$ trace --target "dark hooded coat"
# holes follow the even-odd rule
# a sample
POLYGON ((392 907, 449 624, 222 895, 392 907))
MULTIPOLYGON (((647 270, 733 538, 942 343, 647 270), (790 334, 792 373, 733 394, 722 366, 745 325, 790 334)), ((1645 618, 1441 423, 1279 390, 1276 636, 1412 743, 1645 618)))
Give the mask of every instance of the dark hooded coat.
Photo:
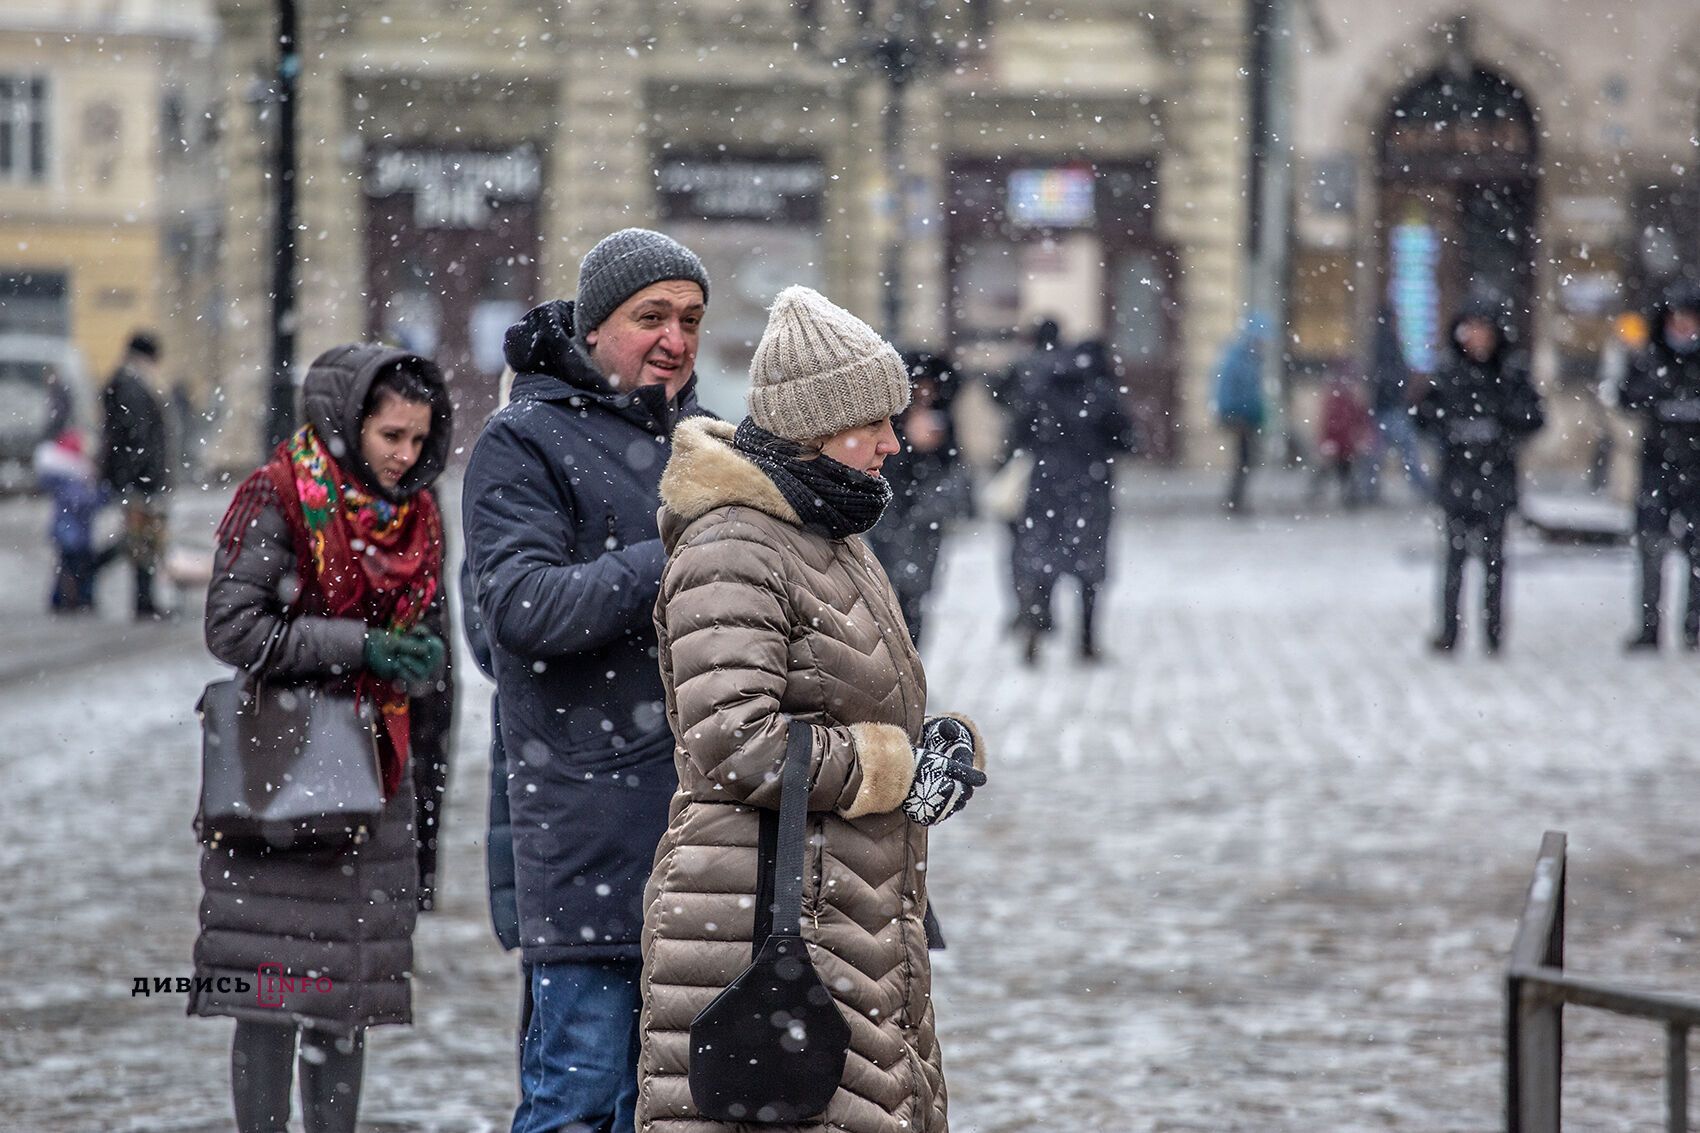
MULTIPOLYGON (((1668 536, 1673 517, 1679 514, 1690 524, 1700 523, 1700 350, 1681 354, 1666 341, 1666 326, 1673 304, 1669 300, 1653 313, 1648 346, 1632 363, 1618 391, 1619 407, 1641 418, 1640 476, 1637 497, 1637 528, 1644 536, 1668 536)), ((1700 292, 1672 297, 1676 301, 1700 311, 1700 292)))
POLYGON ((160 400, 139 375, 127 365, 118 368, 103 391, 103 428, 100 464, 102 480, 118 494, 126 496, 151 496, 168 491, 171 487, 170 440, 166 417, 160 400))
MULTIPOLYGON (((345 849, 273 852, 203 847, 200 934, 194 949, 196 977, 245 981, 246 993, 209 988, 192 993, 189 1012, 271 1023, 290 1021, 343 1034, 368 1025, 411 1022, 412 934, 418 908, 430 898, 420 887, 421 872, 434 873, 434 835, 421 839, 422 819, 439 825, 452 728, 453 673, 445 669, 430 693, 413 697, 410 706, 410 772, 388 802, 368 842, 345 849), (282 1008, 259 1005, 255 971, 261 965, 277 965, 283 977, 328 977, 331 990, 284 993, 282 1008)), ((256 664, 280 619, 287 622, 267 674, 278 681, 338 683, 364 666, 365 622, 352 618, 292 616, 283 598, 297 579, 297 562, 311 551, 297 546, 280 504, 262 507, 235 549, 228 542, 218 549, 206 607, 205 630, 208 647, 217 659, 243 669, 256 664)), ((303 390, 305 416, 348 473, 370 491, 383 490, 359 454, 360 415, 373 380, 386 368, 403 361, 438 389, 432 427, 419 460, 389 497, 400 500, 427 491, 446 464, 451 442, 447 391, 437 366, 415 355, 381 346, 357 346, 326 353, 309 370, 303 390)), ((423 621, 448 644, 443 588, 423 621)))
POLYGON ((1500 320, 1499 346, 1487 362, 1475 362, 1457 342, 1457 330, 1463 322, 1484 312, 1465 311, 1452 322, 1447 338, 1452 353, 1414 407, 1418 427, 1436 440, 1441 451, 1435 496, 1447 516, 1482 523, 1502 521, 1517 505, 1519 494, 1518 452, 1522 444, 1544 425, 1544 408, 1522 358, 1509 348, 1505 322, 1500 320))
POLYGON ((1108 546, 1113 515, 1113 474, 1115 459, 1131 451, 1131 423, 1122 406, 1116 375, 1102 350, 1086 347, 1058 354, 1058 364, 1024 384, 1015 417, 1014 447, 1027 450, 1035 457, 1023 517, 1016 530, 1016 566, 1019 579, 1039 574, 1070 575, 1088 584, 1102 584, 1108 573, 1108 546))
POLYGON ((639 959, 644 886, 676 783, 652 617, 666 555, 656 525, 660 477, 670 454, 674 425, 697 411, 694 376, 674 403, 659 385, 621 394, 612 389, 572 340, 572 303, 555 300, 532 310, 508 331, 505 356, 516 373, 510 402, 491 417, 474 448, 463 485, 464 529, 476 600, 489 639, 499 698, 501 739, 509 765, 508 792, 522 954, 527 963, 639 959))

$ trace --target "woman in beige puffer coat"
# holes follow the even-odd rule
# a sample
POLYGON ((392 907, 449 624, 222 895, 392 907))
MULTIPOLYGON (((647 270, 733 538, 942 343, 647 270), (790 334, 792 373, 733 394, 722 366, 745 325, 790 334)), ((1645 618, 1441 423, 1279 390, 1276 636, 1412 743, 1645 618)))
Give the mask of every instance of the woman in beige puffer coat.
MULTIPOLYGON (((662 484, 661 532, 669 554, 655 615, 679 786, 647 890, 637 1129, 667 1133, 707 1133, 734 1128, 699 1115, 687 1082, 690 1022, 750 962, 771 914, 759 910, 762 811, 776 811, 789 724, 806 722, 813 734, 802 933, 811 959, 851 1027, 850 1050, 838 1091, 813 1127, 856 1133, 946 1133, 946 1091, 934 1031, 924 919, 928 825, 954 813, 985 776, 967 767, 966 741, 952 762, 937 762, 923 742, 927 685, 890 584, 859 534, 873 524, 889 495, 877 467, 897 447, 889 418, 908 401, 907 376, 895 352, 867 326, 808 289, 790 287, 778 298, 752 368, 751 417, 738 426, 698 418, 680 425, 662 484)), ((969 725, 956 733, 972 739, 973 768, 983 767, 983 747, 969 725)))

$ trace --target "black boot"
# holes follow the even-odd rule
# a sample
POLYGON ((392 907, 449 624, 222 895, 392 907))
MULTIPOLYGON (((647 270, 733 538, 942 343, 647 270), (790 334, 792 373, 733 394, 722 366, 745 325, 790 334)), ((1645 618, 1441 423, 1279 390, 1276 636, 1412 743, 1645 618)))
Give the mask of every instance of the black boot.
POLYGON ((296 1030, 290 1023, 271 1024, 237 1021, 232 1045, 231 1076, 237 1133, 285 1133, 289 1122, 295 1058, 296 1030))
POLYGON ((1429 642, 1430 650, 1447 654, 1455 649, 1461 624, 1460 603, 1468 533, 1453 520, 1448 520, 1443 556, 1443 572, 1440 620, 1436 634, 1429 642))
POLYGON ((135 616, 137 620, 157 620, 163 616, 163 611, 156 603, 154 597, 155 570, 151 567, 136 566, 135 571, 135 616))
POLYGON ((363 1032, 356 1032, 351 1038, 343 1039, 306 1029, 302 1035, 299 1069, 304 1131, 308 1133, 355 1133, 363 1074, 364 1040, 363 1032))
POLYGON ((1504 621, 1504 527, 1497 524, 1490 527, 1487 534, 1483 563, 1484 641, 1486 652, 1491 656, 1498 655, 1502 646, 1504 621))
POLYGON ((1095 663, 1101 660, 1101 654, 1096 646, 1095 633, 1095 618, 1097 598, 1097 590, 1095 586, 1082 583, 1082 594, 1079 656, 1082 661, 1089 664, 1095 663))
POLYGON ((1639 633, 1624 642, 1625 652, 1656 651, 1658 647, 1662 598, 1662 574, 1665 551, 1663 543, 1657 539, 1641 536, 1637 543, 1637 554, 1640 573, 1640 604, 1642 625, 1639 633))
POLYGON ((1656 651, 1659 645, 1658 627, 1656 620, 1650 625, 1644 625, 1640 633, 1624 641, 1624 651, 1631 653, 1650 651, 1656 651))

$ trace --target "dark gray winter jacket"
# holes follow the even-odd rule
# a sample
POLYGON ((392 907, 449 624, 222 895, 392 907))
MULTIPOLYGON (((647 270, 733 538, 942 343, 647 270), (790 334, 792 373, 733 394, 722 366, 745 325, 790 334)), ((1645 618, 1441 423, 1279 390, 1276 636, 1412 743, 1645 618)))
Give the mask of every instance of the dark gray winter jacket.
POLYGON ((678 419, 697 412, 693 379, 675 405, 658 385, 623 394, 612 390, 572 342, 571 303, 557 301, 538 306, 507 332, 506 357, 516 373, 510 403, 492 416, 472 451, 461 496, 468 558, 494 662, 506 759, 522 954, 527 963, 639 958, 641 897, 676 782, 672 761, 673 738, 665 717, 652 614, 665 557, 657 529, 658 486, 678 419))
POLYGON ((1632 361, 1618 394, 1619 407, 1641 418, 1640 473, 1637 498, 1638 528, 1647 536, 1668 537, 1672 516, 1680 512, 1688 522, 1700 522, 1700 352, 1680 353, 1666 341, 1666 324, 1671 311, 1668 303, 1655 310, 1649 326, 1650 341, 1641 355, 1632 361))
POLYGON ((103 429, 100 465, 103 482, 122 495, 152 496, 170 490, 171 482, 169 431, 161 402, 143 379, 127 366, 120 366, 103 391, 103 429))
MULTIPOLYGON (((189 1012, 273 1023, 291 1020, 343 1034, 359 1027, 411 1021, 412 936, 419 901, 421 872, 434 872, 434 848, 422 858, 419 811, 430 802, 429 819, 440 824, 452 714, 452 674, 445 672, 431 691, 415 696, 410 705, 411 772, 388 803, 369 842, 344 850, 270 852, 202 848, 200 932, 194 951, 196 976, 246 980, 247 994, 211 989, 192 994, 189 1012), (285 992, 281 1008, 261 1003, 256 982, 261 965, 274 965, 283 977, 325 977, 331 989, 285 992)), ((339 683, 362 667, 366 625, 357 619, 291 616, 283 599, 294 583, 300 554, 280 505, 262 506, 240 536, 219 546, 207 599, 205 632, 212 655, 241 669, 255 665, 279 620, 288 619, 267 675, 279 681, 339 683)), ((329 445, 358 437, 359 411, 375 373, 407 354, 365 346, 310 371, 303 392, 309 418, 329 445)), ((450 440, 446 427, 434 427, 419 465, 394 494, 423 492, 445 462, 450 440)), ((442 591, 424 622, 448 643, 442 591)), ((424 362, 421 371, 441 384, 436 368, 424 362)))

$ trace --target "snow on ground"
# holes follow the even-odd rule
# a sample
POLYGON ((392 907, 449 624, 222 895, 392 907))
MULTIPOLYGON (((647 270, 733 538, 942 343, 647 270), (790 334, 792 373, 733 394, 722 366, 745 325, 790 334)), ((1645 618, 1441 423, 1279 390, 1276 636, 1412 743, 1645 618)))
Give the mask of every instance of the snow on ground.
MULTIPOLYGON (((1698 657, 1625 658, 1616 648, 1629 620, 1627 555, 1515 547, 1509 650, 1504 659, 1429 657, 1433 543, 1425 519, 1402 511, 1335 517, 1278 513, 1230 524, 1194 498, 1148 505, 1140 483, 1119 533, 1119 569, 1106 615, 1108 663, 1087 669, 1068 657, 1066 625, 1036 670, 1023 670, 1005 637, 1001 531, 965 533, 949 561, 926 652, 934 706, 974 714, 992 747, 991 784, 935 837, 930 883, 952 949, 937 960, 937 1008, 957 1133, 1237 1130, 1485 1130, 1502 1123, 1502 966, 1542 830, 1571 833, 1570 967, 1683 991, 1697 976, 1693 795, 1698 657)), ((199 770, 193 699, 218 668, 204 654, 194 622, 139 631, 113 622, 82 624, 83 659, 0 671, 0 1130, 198 1132, 228 1128, 228 1022, 186 1019, 181 996, 130 997, 131 978, 188 975, 198 888, 190 819, 199 770)), ((513 1100, 517 965, 490 936, 482 882, 487 688, 466 686, 447 834, 445 908, 420 922, 415 1027, 379 1029, 370 1044, 363 1130, 505 1130, 513 1100)), ((1566 1115, 1576 1128, 1630 1130, 1661 1122, 1662 1033, 1655 1027, 1572 1010, 1566 1024, 1566 1115)), ((14 662, 60 632, 34 610, 35 520, 9 505, 0 515, 5 651, 14 662)))

